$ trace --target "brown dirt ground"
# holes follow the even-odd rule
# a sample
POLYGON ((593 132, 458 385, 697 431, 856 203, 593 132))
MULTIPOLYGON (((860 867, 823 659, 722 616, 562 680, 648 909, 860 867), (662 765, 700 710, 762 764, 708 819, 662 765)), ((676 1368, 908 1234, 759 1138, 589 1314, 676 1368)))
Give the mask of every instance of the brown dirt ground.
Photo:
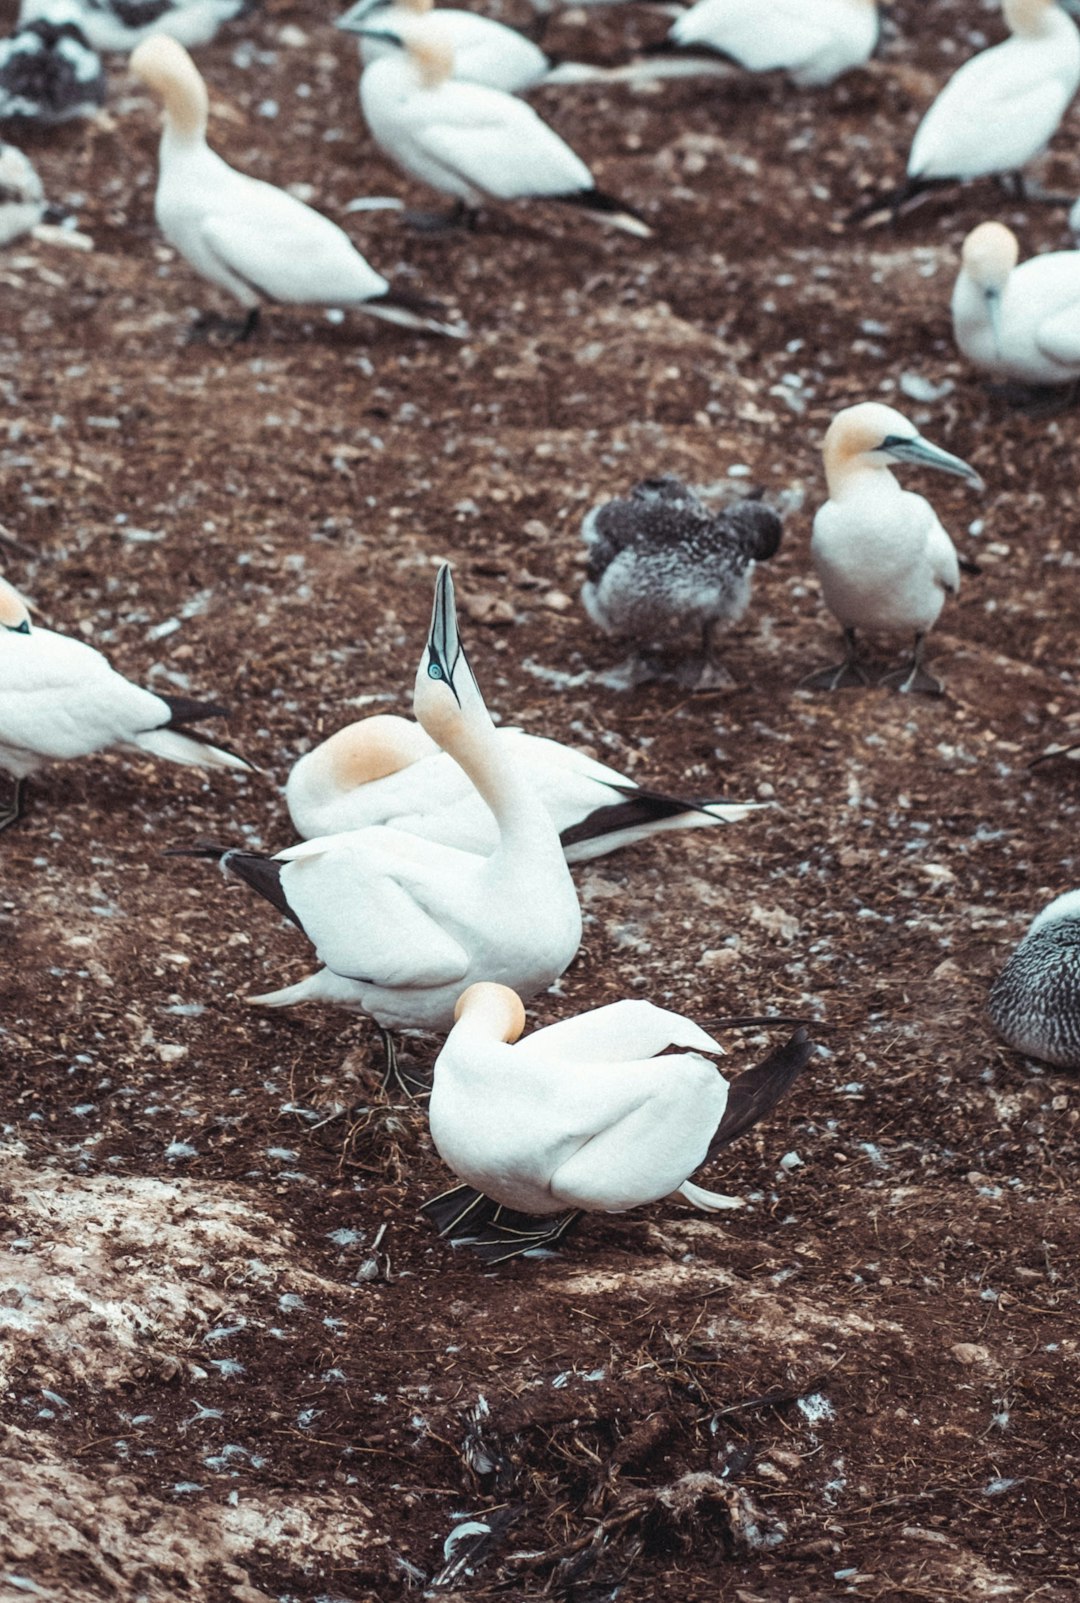
MULTIPOLYGON (((0 1300, 6 1514, 0 1530, 0 1598, 321 1601, 430 1596, 648 1600, 1076 1598, 1078 1102, 1075 1077, 1020 1061, 993 1040, 982 1012, 988 982, 1036 909, 1077 880, 1078 774, 1025 767, 1076 711, 1077 422, 1010 414, 955 358, 946 310, 960 239, 984 215, 1005 216, 1030 250, 1066 244, 1063 210, 1020 208, 986 184, 931 201, 893 230, 846 232, 840 219, 866 182, 896 179, 917 115, 993 14, 976 0, 898 0, 885 60, 818 95, 770 82, 540 93, 537 106, 658 228, 647 245, 554 214, 493 212, 475 235, 414 238, 388 213, 344 219, 375 263, 459 308, 475 331, 460 347, 305 310, 277 311, 251 347, 185 344, 188 320, 214 301, 157 237, 151 216, 157 117, 116 67, 108 121, 27 140, 53 197, 73 205, 93 254, 16 244, 0 260, 0 522, 35 555, 10 554, 5 568, 56 628, 83 632, 134 678, 232 702, 231 738, 265 770, 250 782, 113 757, 50 770, 2 847, 5 1265, 0 1300), (260 1015, 241 997, 308 971, 305 944, 241 887, 160 852, 203 835, 274 848, 292 838, 278 788, 297 752, 362 708, 406 709, 437 559, 456 562, 475 669, 497 715, 581 745, 667 788, 776 800, 748 823, 638 848, 580 870, 587 934, 559 992, 533 1004, 535 1023, 631 993, 701 1017, 768 1009, 810 1017, 825 1050, 794 1094, 708 1181, 753 1197, 751 1209, 717 1223, 670 1204, 588 1222, 557 1257, 489 1270, 440 1243, 415 1208, 446 1181, 419 1108, 386 1105, 370 1028, 335 1014, 260 1015), (984 472, 986 497, 939 477, 926 487, 963 552, 982 563, 932 639, 947 697, 913 701, 882 690, 812 698, 796 683, 836 649, 806 557, 810 516, 823 491, 817 447, 832 411, 867 395, 897 399, 928 433, 984 472), (619 694, 588 677, 620 657, 580 613, 578 519, 589 503, 661 467, 707 482, 757 483, 800 504, 729 648, 736 693, 692 696, 662 683, 619 694), (465 1515, 496 1521, 487 1547, 442 1546, 465 1515), (493 598, 510 621, 481 622, 493 598)), ((407 192, 359 125, 353 49, 313 6, 272 6, 198 54, 212 88, 214 143, 244 169, 309 191, 332 217, 356 194, 407 192)), ((563 17, 548 36, 565 53, 611 60, 664 23, 629 7, 563 17)), ((1077 190, 1076 112, 1055 143, 1047 180, 1077 190)), ((760 1055, 765 1037, 733 1038, 733 1063, 760 1055)))

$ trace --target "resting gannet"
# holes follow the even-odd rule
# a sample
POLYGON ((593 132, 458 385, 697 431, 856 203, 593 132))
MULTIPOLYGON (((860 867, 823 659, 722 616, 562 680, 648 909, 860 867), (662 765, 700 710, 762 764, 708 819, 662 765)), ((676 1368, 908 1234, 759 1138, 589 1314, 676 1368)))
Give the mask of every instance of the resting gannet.
POLYGON ((962 265, 952 297, 953 328, 958 347, 970 361, 996 377, 1030 385, 1068 385, 1080 378, 1080 250, 1051 252, 1030 258, 1018 267, 1019 248, 1016 236, 1005 226, 991 220, 970 231, 963 244, 962 265))
POLYGON ((361 60, 367 66, 398 48, 369 30, 376 29, 395 34, 400 21, 431 14, 436 18, 440 32, 453 51, 453 78, 458 81, 477 83, 514 94, 540 85, 550 74, 553 64, 544 51, 524 34, 480 13, 450 8, 433 11, 433 0, 359 0, 336 21, 337 28, 360 35, 361 60))
POLYGON ((653 232, 638 214, 622 202, 597 189, 588 167, 526 103, 497 89, 453 80, 454 50, 437 16, 423 17, 401 13, 392 31, 381 27, 377 16, 359 32, 394 47, 391 53, 365 67, 360 79, 360 103, 373 138, 406 172, 457 200, 453 217, 476 209, 485 200, 539 200, 572 204, 596 219, 643 238, 653 232))
POLYGON ((433 305, 396 290, 367 262, 341 228, 285 191, 236 171, 208 148, 205 138, 209 100, 204 82, 183 45, 164 35, 155 35, 138 46, 130 60, 130 70, 162 99, 165 114, 154 212, 164 235, 202 277, 231 293, 249 312, 238 337, 244 339, 254 330, 262 301, 354 308, 406 327, 449 335, 464 333, 432 317, 433 305))
MULTIPOLYGON (((154 34, 166 34, 190 48, 210 42, 224 22, 252 7, 252 0, 71 0, 75 19, 93 49, 103 52, 130 52, 144 39, 154 34)), ((18 25, 55 15, 57 0, 21 0, 18 25)))
POLYGON ((413 706, 421 727, 462 768, 494 816, 499 840, 490 854, 459 850, 392 827, 376 826, 312 840, 268 858, 253 853, 196 847, 194 854, 213 857, 270 900, 309 937, 325 967, 300 983, 251 1000, 272 1007, 320 1000, 370 1014, 382 1028, 448 1029, 460 991, 479 978, 499 979, 529 997, 554 982, 577 954, 582 915, 553 821, 495 730, 459 639, 451 571, 445 564, 438 573, 429 638, 416 675, 413 706))
POLYGON ((1026 1055, 1065 1068, 1080 1068, 1080 891, 1071 891, 1057 897, 1038 914, 990 990, 989 1013, 996 1030, 1011 1048, 1026 1055))
MULTIPOLYGON (((627 498, 613 500, 592 509, 583 520, 582 534, 589 551, 587 577, 580 596, 592 620, 609 635, 637 640, 643 648, 696 627, 702 634, 703 656, 696 683, 700 689, 732 681, 715 656, 716 630, 741 618, 749 604, 753 566, 775 555, 781 540, 781 518, 760 500, 750 499, 713 511, 706 507, 692 490, 672 476, 641 481, 627 498)), ((650 676, 640 647, 634 657, 636 679, 650 676)))
POLYGON ((699 0, 675 20, 665 41, 669 46, 705 48, 729 57, 748 72, 785 71, 798 86, 809 87, 830 84, 843 73, 865 64, 873 54, 879 34, 878 0, 699 0))
POLYGON ((435 1064, 429 1114, 432 1139, 444 1162, 466 1183, 424 1205, 442 1233, 470 1245, 492 1263, 553 1242, 585 1211, 622 1212, 676 1193, 706 1212, 738 1208, 743 1201, 695 1186, 688 1177, 769 1112, 806 1065, 814 1049, 803 1028, 759 1066, 727 1082, 704 1054, 723 1054, 720 1044, 691 1020, 642 1000, 620 1001, 565 1020, 520 1039, 526 1018, 520 997, 503 984, 480 983, 467 989, 456 1004, 453 1028, 435 1064), (669 1055, 670 1046, 691 1049, 669 1055))
POLYGON ((28 157, 15 146, 0 141, 0 248, 32 230, 44 218, 46 206, 41 180, 28 157))
MULTIPOLYGON (((488 855, 497 847, 498 829, 493 815, 461 768, 418 725, 397 716, 381 714, 350 724, 298 759, 286 784, 286 801, 297 832, 304 838, 382 824, 468 851, 488 855)), ((495 736, 550 813, 569 863, 589 860, 663 831, 738 821, 762 804, 682 800, 647 789, 571 747, 512 728, 499 727, 495 736)))
POLYGON ((915 634, 914 654, 909 668, 882 678, 881 683, 899 682, 900 690, 940 694, 943 686, 922 668, 923 641, 939 615, 947 594, 957 593, 961 571, 956 550, 929 503, 923 497, 901 489, 888 465, 909 462, 960 476, 982 489, 982 481, 969 465, 925 440, 902 414, 874 401, 844 409, 834 417, 824 441, 824 459, 829 498, 815 515, 810 552, 826 604, 844 630, 847 656, 839 666, 819 671, 802 682, 806 688, 831 689, 869 681, 857 658, 856 632, 915 634))
POLYGON ((105 72, 100 59, 79 27, 81 11, 75 0, 51 0, 47 15, 20 25, 12 36, 0 41, 0 120, 47 126, 94 115, 104 103, 106 92, 105 72))
POLYGON ((248 770, 252 766, 232 750, 211 744, 203 735, 180 726, 209 717, 226 716, 222 706, 163 695, 140 688, 114 671, 102 654, 84 642, 44 629, 32 628, 28 608, 12 586, 0 578, 0 766, 15 782, 7 807, 0 811, 0 830, 21 817, 25 778, 48 762, 84 756, 115 745, 134 748, 183 764, 248 770))

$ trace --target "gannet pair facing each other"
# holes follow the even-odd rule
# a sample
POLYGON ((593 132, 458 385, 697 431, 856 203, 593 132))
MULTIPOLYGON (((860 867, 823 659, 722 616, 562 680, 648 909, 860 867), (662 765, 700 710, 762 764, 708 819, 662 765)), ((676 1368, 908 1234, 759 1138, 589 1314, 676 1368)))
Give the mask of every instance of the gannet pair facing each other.
POLYGON ((803 1027, 763 1063, 727 1082, 705 1054, 722 1055, 723 1046, 691 1020, 641 1000, 616 1002, 544 1028, 521 1040, 525 1011, 515 991, 499 984, 475 984, 463 993, 454 1012, 456 1021, 435 1064, 429 1114, 432 1138, 443 1160, 465 1182, 423 1206, 442 1233, 471 1246, 490 1263, 550 1244, 562 1236, 582 1211, 621 1212, 675 1193, 706 1212, 738 1208, 743 1201, 692 1185, 688 1177, 767 1114, 803 1070, 814 1050, 803 1027), (690 1050, 664 1056, 672 1046, 690 1050))
POLYGON ((406 172, 455 200, 452 220, 474 211, 486 200, 512 201, 539 200, 570 204, 596 219, 644 239, 653 231, 631 207, 598 189, 586 164, 526 103, 496 88, 453 80, 454 48, 438 17, 401 12, 393 28, 383 27, 378 14, 357 31, 391 47, 390 53, 366 66, 360 78, 360 105, 374 140, 406 172))
MULTIPOLYGON (((587 578, 580 597, 592 620, 610 636, 634 638, 649 647, 695 627, 702 633, 703 653, 694 681, 698 689, 732 682, 715 655, 716 630, 741 618, 749 603, 753 566, 775 555, 781 540, 781 520, 774 510, 753 497, 714 511, 705 506, 695 493, 675 477, 665 476, 640 482, 629 495, 594 507, 583 520, 582 535, 589 551, 587 578)), ((635 683, 656 673, 640 647, 630 662, 635 683)))
POLYGON ((993 985, 989 997, 989 1013, 997 1031, 1013 1050, 1059 1067, 1080 1068, 1080 891, 1070 891, 1056 898, 1039 913, 993 985))
POLYGON ((84 642, 44 629, 32 628, 28 608, 12 586, 0 578, 0 767, 15 781, 8 805, 0 811, 0 830, 21 817, 25 778, 50 761, 81 757, 119 744, 184 764, 249 770, 251 765, 234 752, 180 726, 209 717, 226 716, 219 705, 163 695, 140 688, 114 671, 102 654, 84 642))
POLYGON ((166 34, 190 48, 210 42, 225 22, 251 8, 252 0, 22 0, 19 15, 19 27, 41 19, 55 19, 58 4, 70 5, 72 22, 77 23, 88 42, 97 51, 127 53, 152 34, 166 34))
POLYGON ((956 282, 951 306, 955 338, 961 351, 973 363, 996 377, 1025 385, 1054 386, 1073 384, 1080 378, 1080 250, 1060 251, 1037 255, 1018 266, 1019 246, 1015 235, 1005 226, 991 220, 970 231, 963 244, 961 270, 956 282))
POLYGON ((384 825, 311 840, 270 858, 253 853, 196 847, 194 855, 211 856, 270 900, 308 935, 325 967, 299 984, 252 1000, 277 1007, 318 1000, 369 1013, 382 1028, 449 1029, 460 991, 479 979, 501 981, 528 997, 554 982, 575 956, 582 935, 579 904, 553 821, 493 725, 460 642, 450 569, 444 565, 438 573, 429 638, 416 675, 413 708, 422 729, 461 767, 492 813, 498 838, 491 853, 469 852, 384 825))
POLYGON ((82 10, 75 0, 52 0, 39 16, 22 19, 13 35, 0 41, 0 121, 53 126, 77 118, 91 118, 105 102, 106 80, 103 64, 81 29, 82 10))
POLYGON ((354 308, 405 327, 458 337, 466 331, 435 318, 433 304, 397 290, 367 262, 340 227, 280 188, 237 172, 207 147, 208 94, 203 80, 183 45, 164 35, 154 35, 139 46, 130 58, 130 70, 160 97, 165 111, 154 213, 164 236, 202 277, 227 291, 248 310, 238 338, 244 339, 254 330, 263 301, 354 308))
POLYGON ((955 548, 927 499, 902 489, 889 470, 890 463, 912 463, 960 476, 981 490, 983 481, 967 463, 925 440, 905 417, 893 409, 871 401, 840 411, 831 424, 824 441, 824 462, 829 498, 815 515, 810 552, 826 604, 843 628, 846 648, 845 660, 802 681, 805 688, 830 690, 870 682, 857 657, 856 632, 915 635, 914 653, 909 667, 879 681, 898 684, 899 690, 940 694, 943 686, 922 667, 923 641, 942 610, 946 596, 959 591, 960 565, 955 548))
MULTIPOLYGON (((297 761, 286 784, 286 803, 298 834, 306 838, 383 824, 468 852, 490 854, 498 845, 498 827, 492 813, 462 769, 419 725, 398 716, 378 714, 344 727, 297 761)), ((729 803, 720 799, 686 801, 642 787, 617 771, 555 741, 503 726, 495 730, 497 741, 551 815, 569 863, 587 861, 660 832, 738 821, 765 803, 729 803)))
POLYGON ((669 46, 703 48, 731 58, 749 72, 783 71, 801 88, 831 84, 841 74, 864 65, 873 54, 880 33, 877 0, 699 0, 675 20, 665 42, 669 46))

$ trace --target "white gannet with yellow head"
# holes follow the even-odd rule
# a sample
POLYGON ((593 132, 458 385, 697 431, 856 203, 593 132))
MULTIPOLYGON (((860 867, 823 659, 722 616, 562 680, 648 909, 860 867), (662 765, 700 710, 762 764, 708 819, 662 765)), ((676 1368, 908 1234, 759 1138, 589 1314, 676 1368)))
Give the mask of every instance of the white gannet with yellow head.
POLYGON ((699 0, 674 21, 666 42, 681 47, 703 47, 730 57, 748 72, 784 71, 799 86, 809 87, 829 84, 842 74, 867 63, 876 47, 880 27, 877 0, 699 0))
POLYGON ((642 1000, 617 1001, 521 1037, 526 1017, 520 998, 505 985, 481 983, 466 989, 455 1008, 455 1024, 435 1065, 429 1113, 432 1138, 444 1162, 466 1183, 424 1205, 442 1233, 471 1246, 491 1263, 549 1243, 561 1236, 582 1211, 622 1212, 676 1193, 706 1212, 743 1207, 741 1200, 692 1185, 689 1176, 770 1111, 806 1065, 814 1049, 803 1028, 761 1064, 728 1082, 709 1059, 724 1052, 719 1043, 691 1020, 642 1000))
POLYGON ((248 310, 240 338, 253 332, 263 301, 357 309, 403 326, 441 334, 462 333, 431 316, 432 305, 397 291, 366 261, 343 230, 326 217, 279 188, 236 171, 207 147, 208 97, 205 82, 184 47, 169 36, 155 35, 139 45, 130 58, 130 71, 156 93, 162 102, 164 122, 154 214, 165 237, 203 278, 227 291, 248 310))
MULTIPOLYGON (((460 766, 414 723, 395 715, 377 714, 343 727, 297 761, 286 784, 286 801, 297 832, 306 838, 383 823, 469 852, 491 853, 499 838, 494 816, 460 766)), ((514 728, 498 727, 495 736, 552 817, 569 863, 587 861, 661 832, 737 821, 764 804, 728 802, 719 798, 688 801, 646 788, 576 749, 514 728)))
POLYGON ((371 1014, 383 1028, 448 1029, 462 988, 479 979, 498 979, 529 997, 554 982, 576 955, 581 935, 580 907, 554 824, 495 730, 459 639, 451 571, 444 565, 437 576, 430 634, 416 677, 413 706, 421 727, 464 771, 494 817, 498 838, 491 853, 464 852, 392 827, 377 826, 315 839, 268 858, 252 853, 197 847, 194 854, 213 857, 268 898, 308 935, 325 967, 299 984, 251 1000, 275 1007, 320 1000, 371 1014))
POLYGON ((392 30, 381 26, 378 15, 358 31, 393 47, 389 54, 365 67, 360 80, 360 103, 374 141, 406 172, 456 200, 454 216, 479 207, 485 200, 558 202, 572 205, 594 218, 642 238, 652 231, 635 210, 597 188, 585 162, 524 102, 498 89, 454 80, 454 48, 438 17, 402 14, 392 30))
POLYGON ((889 469, 892 464, 910 463, 961 476, 981 490, 982 480, 968 464, 927 441, 901 413, 877 402, 866 402, 840 411, 831 423, 824 440, 824 462, 829 498, 815 516, 810 551, 826 604, 843 628, 846 646, 845 662, 804 679, 805 688, 831 690, 869 680, 857 659, 856 632, 915 635, 914 654, 909 667, 883 679, 881 683, 899 682, 900 690, 940 694, 943 686, 921 667, 924 639, 939 615, 947 595, 958 592, 961 569, 955 548, 927 499, 902 489, 889 469))
POLYGON ((1080 379, 1080 250, 1050 252, 1032 257, 1019 266, 1019 243, 1010 229, 996 221, 984 222, 969 233, 963 244, 961 269, 956 282, 951 305, 954 333, 959 350, 974 364, 998 378, 1036 386, 1070 385, 1080 379))
POLYGON ((542 84, 554 65, 544 51, 522 33, 480 13, 451 8, 434 9, 434 0, 359 0, 336 21, 337 28, 359 35, 361 59, 365 66, 391 53, 396 47, 372 33, 373 28, 395 34, 400 23, 409 26, 409 19, 433 15, 442 34, 453 51, 453 77, 460 81, 478 83, 509 93, 519 93, 542 84))
POLYGON ((129 747, 183 764, 249 770, 251 765, 230 749, 211 744, 206 737, 181 726, 208 717, 225 716, 225 709, 218 705, 162 695, 139 687, 116 672, 101 653, 83 641, 33 626, 26 603, 8 582, 0 578, 0 766, 15 782, 9 802, 0 812, 0 830, 21 817, 25 778, 50 761, 75 758, 116 746, 129 747))

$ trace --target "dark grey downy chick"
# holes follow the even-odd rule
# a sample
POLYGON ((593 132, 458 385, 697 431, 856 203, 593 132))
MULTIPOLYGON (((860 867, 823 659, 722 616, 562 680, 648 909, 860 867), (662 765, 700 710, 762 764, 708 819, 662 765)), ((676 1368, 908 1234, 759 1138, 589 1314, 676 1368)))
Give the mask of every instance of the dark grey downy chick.
POLYGON ((693 628, 701 631, 703 652, 680 678, 700 689, 731 685, 731 676, 716 657, 715 632, 741 618, 749 604, 753 564, 772 558, 781 543, 781 521, 777 512, 754 497, 712 511, 689 487, 670 475, 641 481, 626 498, 615 499, 592 509, 583 520, 582 535, 589 549, 587 579, 580 596, 592 620, 609 635, 634 640, 630 668, 632 683, 658 675, 647 649, 671 641, 693 628))
POLYGON ((1011 1048, 1026 1055, 1060 1067, 1080 1068, 1080 891, 1071 891, 1055 899, 1037 916, 990 990, 989 1011, 994 1027, 1011 1048))

